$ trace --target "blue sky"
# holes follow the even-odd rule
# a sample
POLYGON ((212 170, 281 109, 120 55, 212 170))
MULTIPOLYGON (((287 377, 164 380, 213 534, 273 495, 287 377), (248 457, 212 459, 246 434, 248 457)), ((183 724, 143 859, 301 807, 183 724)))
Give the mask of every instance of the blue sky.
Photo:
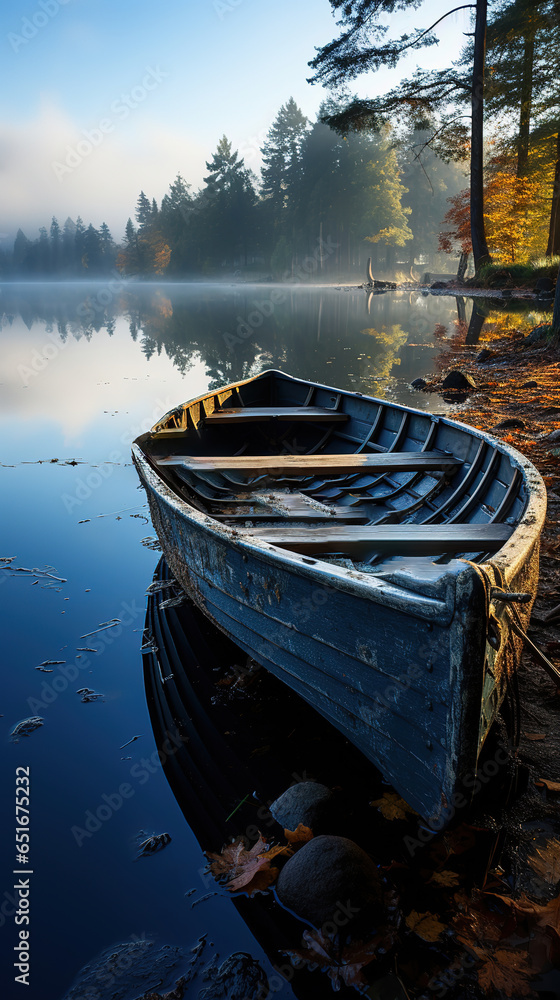
MULTIPOLYGON (((12 236, 20 224, 30 237, 55 214, 60 222, 79 213, 97 226, 105 219, 119 239, 141 189, 159 201, 179 170, 194 189, 201 185, 207 161, 224 132, 256 172, 260 165, 259 149, 281 105, 292 95, 308 116, 314 118, 326 90, 306 83, 313 51, 338 33, 328 0, 141 0, 15 0, 0 10, 0 39, 4 84, 0 98, 0 165, 1 177, 0 232, 12 236)), ((467 11, 446 20, 440 45, 411 56, 404 68, 409 71, 419 62, 442 66, 463 44, 462 30, 468 30, 467 11)), ((365 95, 394 84, 402 69, 363 77, 353 89, 365 95)), ((449 7, 442 0, 426 0, 414 23, 427 26, 449 7)), ((410 28, 410 19, 403 20, 399 30, 410 28)))

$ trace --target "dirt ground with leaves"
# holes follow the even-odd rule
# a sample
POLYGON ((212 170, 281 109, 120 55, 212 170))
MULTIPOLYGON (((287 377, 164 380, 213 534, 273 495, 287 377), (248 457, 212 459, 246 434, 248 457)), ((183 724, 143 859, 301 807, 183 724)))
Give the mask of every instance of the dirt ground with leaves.
MULTIPOLYGON (((514 801, 504 832, 501 863, 492 866, 470 896, 457 893, 458 912, 452 922, 456 937, 477 957, 477 982, 487 993, 508 996, 560 997, 560 974, 541 975, 560 965, 560 841, 558 837, 560 813, 560 686, 541 667, 530 650, 525 653, 519 675, 519 700, 520 718, 518 760, 525 792, 514 801)), ((548 512, 541 543, 541 572, 528 635, 560 669, 560 347, 544 342, 529 345, 518 329, 488 331, 482 343, 465 348, 462 325, 458 324, 425 391, 438 392, 448 371, 457 369, 471 377, 477 387, 453 405, 453 393, 445 393, 453 417, 499 437, 526 455, 539 470, 547 488, 548 512)))

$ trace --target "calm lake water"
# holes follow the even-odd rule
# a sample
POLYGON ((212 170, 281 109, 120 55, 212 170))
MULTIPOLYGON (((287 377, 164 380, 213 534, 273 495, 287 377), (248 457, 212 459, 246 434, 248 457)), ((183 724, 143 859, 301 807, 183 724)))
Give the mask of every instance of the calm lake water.
MULTIPOLYGON (((230 899, 219 893, 192 905, 209 892, 202 874, 206 860, 160 768, 152 763, 156 748, 146 705, 141 654, 146 592, 160 554, 149 546, 154 534, 130 456, 130 442, 173 405, 220 384, 273 367, 322 382, 445 412, 443 400, 411 391, 409 380, 431 371, 459 316, 457 300, 413 292, 375 295, 368 304, 364 291, 279 285, 126 285, 117 280, 111 283, 0 286, 2 369, 0 377, 2 531, 0 586, 3 629, 2 763, 3 869, 0 929, 3 998, 25 995, 30 1000, 58 1000, 65 996, 80 969, 110 947, 145 940, 189 950, 208 932, 221 961, 233 951, 249 952, 271 974, 271 963, 230 899), (19 928, 14 923, 14 884, 30 880, 30 919, 31 985, 25 992, 14 981, 13 957, 19 928), (15 797, 17 767, 30 770, 28 863, 17 859, 15 797), (162 831, 171 834, 171 844, 154 856, 134 862, 139 840, 162 831), (16 743, 9 736, 17 723, 32 716, 43 717, 43 725, 16 743), (83 702, 82 688, 104 697, 83 702), (118 792, 123 783, 131 790, 125 798, 118 792), (117 618, 118 627, 98 629, 117 618)), ((153 976, 126 993, 124 964, 113 976, 115 995, 129 1000, 165 980, 154 965, 153 976)), ((88 991, 72 994, 90 999, 114 995, 104 979, 88 991)), ((276 995, 293 996, 287 984, 276 995)), ((198 996, 199 980, 187 996, 198 996)))

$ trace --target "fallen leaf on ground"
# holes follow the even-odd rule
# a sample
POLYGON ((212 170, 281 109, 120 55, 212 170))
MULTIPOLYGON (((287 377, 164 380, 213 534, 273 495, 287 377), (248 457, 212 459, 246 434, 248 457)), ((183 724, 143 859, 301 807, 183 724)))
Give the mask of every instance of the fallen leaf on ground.
POLYGON ((554 964, 560 963, 560 895, 554 898, 545 904, 535 902, 523 894, 517 899, 495 893, 488 893, 488 895, 500 900, 509 908, 517 921, 526 920, 532 933, 536 936, 536 932, 540 932, 545 939, 545 948, 547 959, 554 964))
POLYGON ((446 928, 435 915, 428 912, 422 913, 413 910, 405 919, 408 928, 425 941, 429 942, 433 942, 437 941, 446 928))
POLYGON ((243 890, 250 895, 264 890, 275 881, 279 870, 270 866, 270 861, 275 857, 281 855, 289 856, 292 852, 290 845, 270 845, 259 833, 259 838, 250 850, 246 849, 244 840, 241 835, 232 843, 225 846, 220 855, 209 852, 205 855, 211 860, 210 870, 216 879, 225 879, 225 887, 231 891, 243 890))
POLYGON ((558 782, 543 778, 540 778, 535 781, 536 787, 544 787, 551 792, 560 793, 560 782, 558 782))
POLYGON ((546 734, 525 733, 524 736, 527 739, 531 741, 541 741, 546 739, 546 734))
POLYGON ((488 993, 501 990, 508 996, 536 996, 528 981, 534 974, 527 951, 498 949, 490 954, 481 949, 474 948, 475 953, 482 963, 478 971, 478 982, 482 989, 488 993))
MULTIPOLYGON (((486 900, 481 898, 476 892, 469 898, 465 892, 455 893, 454 900, 456 911, 452 919, 452 923, 458 940, 473 951, 476 946, 494 946, 501 942, 515 926, 508 915, 489 909, 486 900)), ((486 896, 495 896, 487 892, 486 896)))
POLYGON ((370 806, 377 807, 385 819, 390 820, 406 820, 408 815, 416 815, 416 811, 409 806, 399 795, 393 792, 388 792, 383 795, 381 799, 375 800, 370 802, 370 806))
POLYGON ((332 982, 334 991, 340 990, 341 985, 362 987, 367 981, 361 970, 376 957, 380 947, 386 952, 392 945, 393 937, 389 934, 379 934, 367 942, 354 942, 341 947, 322 931, 306 930, 303 935, 302 943, 305 947, 285 953, 291 958, 296 960, 295 965, 304 963, 312 969, 318 967, 326 971, 332 982))
POLYGON ((528 862, 535 873, 550 883, 554 885, 560 880, 560 841, 554 837, 544 845, 536 848, 534 854, 528 858, 528 862))
POLYGON ((459 885, 460 879, 458 873, 451 871, 434 872, 429 882, 431 882, 441 887, 453 887, 459 885))
POLYGON ((445 836, 445 841, 448 848, 451 853, 456 855, 461 854, 471 849, 475 846, 476 842, 475 832, 473 828, 464 823, 462 823, 455 829, 445 836))
POLYGON ((290 845, 302 844, 306 843, 312 839, 314 835, 312 829, 301 823, 296 828, 294 832, 287 829, 284 830, 284 834, 287 840, 290 845))

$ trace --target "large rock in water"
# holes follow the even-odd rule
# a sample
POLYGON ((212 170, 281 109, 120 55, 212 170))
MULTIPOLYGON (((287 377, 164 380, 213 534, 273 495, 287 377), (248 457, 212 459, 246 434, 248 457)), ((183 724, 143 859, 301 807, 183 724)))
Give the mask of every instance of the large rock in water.
POLYGON ((448 373, 442 384, 442 388, 445 390, 451 389, 468 390, 476 388, 476 383, 469 375, 465 374, 459 370, 453 370, 448 373))
POLYGON ((270 811, 275 820, 285 829, 294 831, 300 823, 315 831, 319 830, 327 815, 332 796, 330 789, 322 784, 311 781, 303 781, 292 785, 275 800, 270 807, 270 811))
POLYGON ((371 912, 381 911, 382 901, 382 884, 377 868, 367 854, 351 840, 343 837, 324 835, 316 837, 299 850, 282 868, 276 887, 278 897, 283 904, 303 919, 319 928, 326 924, 333 924, 334 928, 346 926, 351 920, 371 912))

